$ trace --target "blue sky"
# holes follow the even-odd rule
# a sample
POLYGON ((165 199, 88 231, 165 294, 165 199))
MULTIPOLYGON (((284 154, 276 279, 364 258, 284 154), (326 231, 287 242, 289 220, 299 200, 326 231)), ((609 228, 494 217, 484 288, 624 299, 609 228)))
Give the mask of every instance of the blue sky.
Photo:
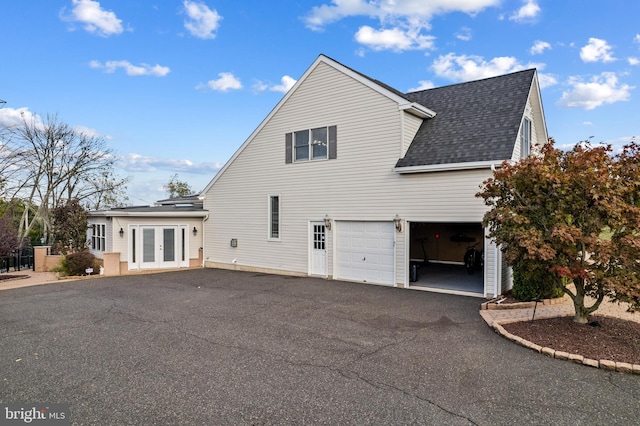
POLYGON ((539 73, 549 134, 561 145, 571 145, 585 138, 620 145, 640 134, 640 24, 640 4, 631 1, 551 0, 301 0, 297 1, 195 0, 27 0, 2 3, 0 15, 4 46, 0 66, 0 99, 7 102, 0 111, 0 122, 9 124, 22 114, 58 114, 61 120, 104 138, 119 157, 119 175, 132 177, 129 187, 130 204, 149 204, 166 196, 162 187, 174 173, 200 191, 321 53, 402 91, 446 85, 536 67, 539 73))

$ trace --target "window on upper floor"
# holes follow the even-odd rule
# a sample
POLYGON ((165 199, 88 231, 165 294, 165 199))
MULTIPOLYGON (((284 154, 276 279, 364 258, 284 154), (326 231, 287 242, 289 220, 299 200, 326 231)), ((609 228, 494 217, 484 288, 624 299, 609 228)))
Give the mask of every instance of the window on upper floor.
POLYGON ((329 126, 297 131, 285 134, 285 149, 286 147, 285 159, 285 163, 302 162, 317 160, 333 159, 337 158, 337 130, 336 126, 329 126))
POLYGON ((525 158, 529 156, 531 151, 531 122, 528 118, 524 118, 521 125, 520 134, 520 146, 521 158, 525 158))

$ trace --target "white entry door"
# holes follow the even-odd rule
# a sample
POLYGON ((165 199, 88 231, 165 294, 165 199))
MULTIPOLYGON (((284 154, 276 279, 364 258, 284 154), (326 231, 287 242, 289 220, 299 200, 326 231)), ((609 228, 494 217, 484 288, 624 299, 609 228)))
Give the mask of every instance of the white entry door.
POLYGON ((155 226, 151 227, 141 227, 142 239, 141 252, 141 268, 169 268, 178 266, 177 249, 177 227, 173 226, 155 226))
POLYGON ((326 242, 325 227, 324 222, 311 222, 310 231, 311 231, 310 240, 310 253, 311 263, 310 274, 312 275, 327 276, 327 265, 326 242))

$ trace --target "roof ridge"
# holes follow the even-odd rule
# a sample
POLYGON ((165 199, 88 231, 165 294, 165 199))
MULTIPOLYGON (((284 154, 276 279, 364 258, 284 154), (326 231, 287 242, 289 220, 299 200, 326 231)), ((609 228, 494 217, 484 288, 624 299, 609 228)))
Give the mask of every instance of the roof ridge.
POLYGON ((510 73, 497 75, 495 76, 472 80, 455 83, 450 84, 431 88, 427 89, 407 92, 404 94, 405 96, 409 94, 413 95, 418 93, 441 89, 451 87, 482 82, 485 81, 512 76, 518 74, 530 72, 538 72, 536 67, 523 70, 515 71, 510 73))

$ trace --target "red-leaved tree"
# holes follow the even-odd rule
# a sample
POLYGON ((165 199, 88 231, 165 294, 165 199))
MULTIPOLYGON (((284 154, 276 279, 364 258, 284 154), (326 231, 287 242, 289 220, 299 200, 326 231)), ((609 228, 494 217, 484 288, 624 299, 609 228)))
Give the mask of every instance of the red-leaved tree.
POLYGON ((606 296, 616 301, 628 302, 631 310, 640 308, 640 145, 632 141, 616 154, 610 146, 593 146, 583 141, 568 152, 553 147, 553 140, 536 156, 531 156, 515 164, 505 162, 484 185, 478 194, 491 209, 484 215, 484 225, 489 227, 490 235, 500 246, 510 264, 527 261, 545 265, 556 277, 556 285, 572 298, 575 310, 575 322, 588 323, 588 315, 597 310, 606 296), (596 298, 590 307, 585 305, 585 296, 596 298))

